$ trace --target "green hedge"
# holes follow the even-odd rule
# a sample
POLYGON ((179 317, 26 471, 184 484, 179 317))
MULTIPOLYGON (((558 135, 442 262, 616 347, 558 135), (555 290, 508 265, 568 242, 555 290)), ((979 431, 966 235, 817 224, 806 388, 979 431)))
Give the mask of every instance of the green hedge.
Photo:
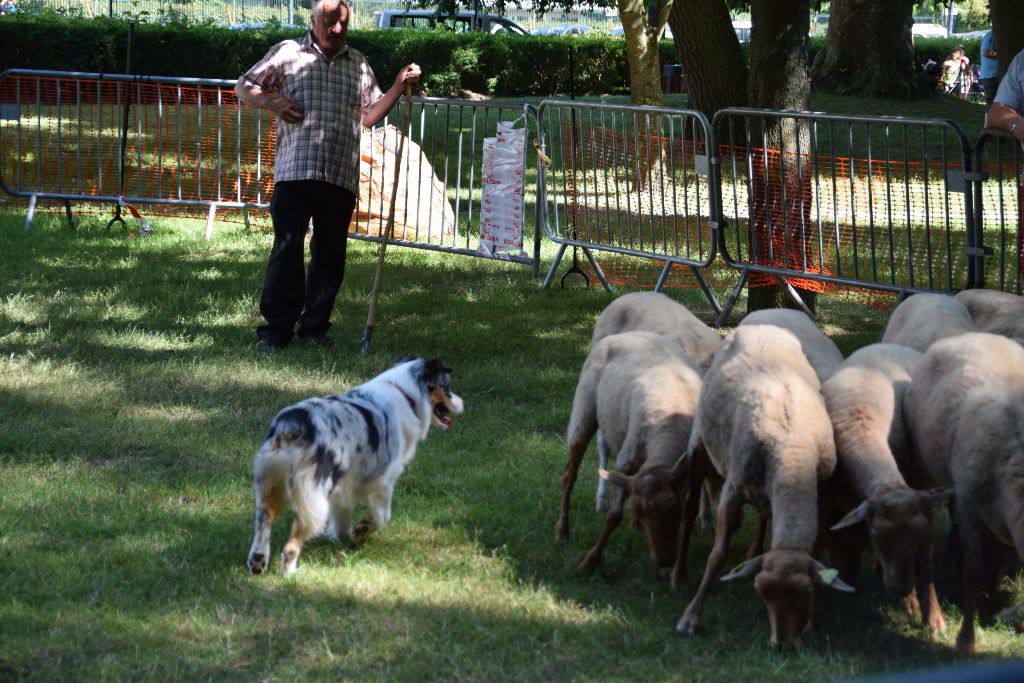
MULTIPOLYGON (((447 96, 460 89, 497 96, 539 96, 568 93, 568 49, 576 47, 576 90, 577 94, 627 93, 629 80, 624 40, 611 38, 570 38, 375 30, 350 32, 349 43, 366 55, 383 86, 388 86, 401 66, 414 60, 424 69, 423 89, 432 96, 447 96)), ((203 24, 145 24, 135 26, 131 57, 131 72, 146 75, 233 79, 258 60, 277 41, 301 35, 303 31, 272 26, 257 30, 235 31, 203 24)), ((124 73, 129 23, 118 19, 81 19, 44 15, 17 15, 0 19, 0 45, 4 45, 2 67, 91 72, 124 73)), ((666 40, 660 47, 664 64, 677 61, 672 44, 666 40)))

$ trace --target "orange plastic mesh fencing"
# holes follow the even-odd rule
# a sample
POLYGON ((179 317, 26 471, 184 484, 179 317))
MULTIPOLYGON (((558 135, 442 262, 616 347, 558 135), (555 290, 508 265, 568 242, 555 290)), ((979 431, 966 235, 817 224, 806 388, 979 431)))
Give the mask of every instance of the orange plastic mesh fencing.
MULTIPOLYGON (((899 161, 788 153, 776 151, 723 146, 719 147, 723 164, 723 210, 726 220, 726 237, 731 253, 741 261, 868 282, 905 284, 928 288, 963 287, 966 279, 966 245, 965 216, 968 209, 963 194, 950 192, 943 178, 948 167, 942 162, 899 161), (804 169, 802 175, 782 171, 783 167, 804 169), (730 169, 729 159, 743 160, 730 169), (750 239, 758 227, 759 240, 750 239)), ((596 256, 610 283, 638 287, 653 287, 664 264, 602 252, 596 256)), ((853 293, 851 287, 834 282, 790 277, 792 285, 825 294, 840 293, 883 306, 890 304, 893 296, 882 289, 853 293)), ((981 187, 983 205, 994 208, 994 213, 1016 221, 1020 210, 1016 190, 1008 197, 1005 187, 989 184, 981 187)), ((1010 265, 1024 263, 1019 230, 1010 240, 998 235, 987 238, 990 245, 997 240, 1010 265)), ((665 287, 698 287, 688 267, 674 266, 665 287)), ((754 274, 747 280, 750 287, 773 285, 778 282, 771 274, 754 274)), ((1003 165, 1004 177, 1013 177, 1013 164, 1003 165)), ((986 263, 990 269, 996 267, 992 258, 986 263)))
MULTIPOLYGON (((12 191, 99 197, 141 198, 165 201, 145 205, 144 213, 169 216, 206 217, 211 203, 267 204, 272 193, 275 131, 273 116, 256 108, 240 107, 230 87, 21 75, 0 80, 0 102, 17 109, 17 119, 0 122, 3 139, 0 176, 12 191), (121 179, 122 139, 124 146, 123 185, 121 179), (122 126, 127 123, 128 134, 122 138, 122 126)), ((410 140, 406 142, 395 206, 395 237, 419 242, 438 242, 452 236, 456 221, 443 184, 435 177, 423 151, 410 140)), ((379 235, 386 219, 393 182, 395 136, 393 127, 385 145, 384 129, 363 132, 359 201, 351 229, 358 233, 379 235)), ((214 217, 221 221, 269 226, 271 221, 267 210, 220 209, 214 217)), ((109 213, 111 207, 74 200, 76 212, 109 213)), ((62 211, 62 202, 49 201, 39 204, 40 211, 62 211)))
MULTIPOLYGON (((272 122, 257 110, 239 106, 231 89, 190 85, 77 79, 35 76, 6 78, 0 84, 0 98, 5 104, 18 106, 18 121, 4 121, 4 153, 0 165, 3 179, 11 190, 114 197, 139 197, 177 201, 266 203, 272 184, 274 133, 272 122), (122 127, 126 111, 129 134, 125 137, 123 183, 121 165, 122 127)), ((168 214, 189 214, 207 209, 163 206, 168 214)))
POLYGON ((696 157, 704 154, 705 144, 677 117, 671 123, 680 131, 672 136, 645 132, 658 127, 645 121, 629 130, 586 121, 562 122, 561 156, 565 156, 561 176, 551 179, 560 197, 564 196, 568 237, 574 232, 580 240, 698 262, 706 261, 711 254, 710 201, 709 190, 697 170, 696 157))

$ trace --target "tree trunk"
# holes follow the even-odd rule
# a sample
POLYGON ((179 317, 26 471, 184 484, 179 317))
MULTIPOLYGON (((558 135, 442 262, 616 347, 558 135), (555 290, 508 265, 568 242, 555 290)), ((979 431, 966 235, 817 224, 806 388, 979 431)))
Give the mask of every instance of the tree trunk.
POLYGON ((998 72, 1001 77, 1006 71, 1014 56, 1024 48, 1024 13, 1021 6, 1021 0, 991 0, 990 7, 990 14, 996 46, 998 65, 998 72))
MULTIPOLYGON (((797 152, 810 150, 808 129, 793 119, 764 119, 763 127, 754 130, 752 139, 765 149, 749 152, 752 156, 751 197, 751 258, 759 263, 802 270, 810 264, 811 235, 806 229, 810 217, 811 179, 808 166, 797 152)), ((748 84, 748 103, 755 108, 778 110, 806 110, 809 102, 810 84, 807 62, 809 0, 752 0, 752 31, 750 49, 751 66, 748 84)), ((779 284, 748 288, 748 311, 792 305, 779 284)), ((797 287, 798 292, 811 311, 815 311, 816 297, 815 292, 797 287)))
POLYGON ((913 0, 832 0, 827 35, 823 49, 817 54, 812 70, 812 76, 815 87, 840 94, 897 99, 912 99, 929 95, 932 91, 916 72, 911 34, 913 0))
POLYGON ((746 105, 748 72, 744 57, 724 2, 709 2, 705 0, 675 0, 668 21, 673 33, 676 51, 687 77, 688 107, 702 111, 710 119, 720 109, 746 105))
MULTIPOLYGON (((649 22, 646 4, 641 0, 616 0, 627 43, 630 81, 630 101, 634 104, 657 106, 662 105, 661 69, 658 38, 665 25, 665 20, 649 22)), ((670 1, 662 3, 666 20, 670 7, 670 1)))

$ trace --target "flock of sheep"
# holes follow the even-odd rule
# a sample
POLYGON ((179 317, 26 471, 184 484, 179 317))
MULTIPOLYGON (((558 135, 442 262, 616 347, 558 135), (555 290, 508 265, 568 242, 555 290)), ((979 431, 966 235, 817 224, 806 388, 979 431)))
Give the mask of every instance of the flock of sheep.
MULTIPOLYGON (((975 647, 974 618, 981 592, 995 590, 1013 550, 1024 560, 1024 298, 1000 292, 973 289, 956 295, 918 294, 905 299, 892 312, 881 342, 864 347, 846 358, 804 313, 786 309, 750 313, 724 340, 682 306, 660 293, 633 293, 617 298, 599 316, 575 393, 567 435, 569 457, 561 481, 562 502, 555 537, 568 540, 570 499, 584 453, 596 432, 601 463, 597 507, 608 511, 602 535, 580 563, 581 570, 593 569, 628 506, 634 525, 644 531, 653 562, 675 587, 685 575, 690 536, 697 517, 710 521, 710 500, 717 506, 714 541, 701 583, 675 628, 680 634, 695 634, 710 586, 723 570, 730 539, 741 523, 744 503, 757 508, 759 524, 746 561, 721 579, 752 578, 768 610, 772 645, 793 647, 810 625, 816 584, 852 592, 864 551, 870 541, 887 590, 935 631, 946 628, 931 576, 933 507, 949 499, 952 520, 951 541, 963 581, 963 622, 957 638, 957 652, 972 657, 975 647), (768 551, 762 551, 769 521, 772 527, 768 551), (826 550, 832 569, 815 559, 826 550), (613 470, 606 469, 610 452, 616 454, 613 470)), ((1001 616, 1019 620, 1021 608, 1010 608, 1001 616)))

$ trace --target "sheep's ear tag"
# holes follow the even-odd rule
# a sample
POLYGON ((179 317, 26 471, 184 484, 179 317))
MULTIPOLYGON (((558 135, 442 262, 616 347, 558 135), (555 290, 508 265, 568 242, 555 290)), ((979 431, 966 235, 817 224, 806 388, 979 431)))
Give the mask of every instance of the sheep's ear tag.
POLYGON ((838 577, 838 570, 831 568, 817 569, 820 580, 825 584, 831 586, 838 577))

